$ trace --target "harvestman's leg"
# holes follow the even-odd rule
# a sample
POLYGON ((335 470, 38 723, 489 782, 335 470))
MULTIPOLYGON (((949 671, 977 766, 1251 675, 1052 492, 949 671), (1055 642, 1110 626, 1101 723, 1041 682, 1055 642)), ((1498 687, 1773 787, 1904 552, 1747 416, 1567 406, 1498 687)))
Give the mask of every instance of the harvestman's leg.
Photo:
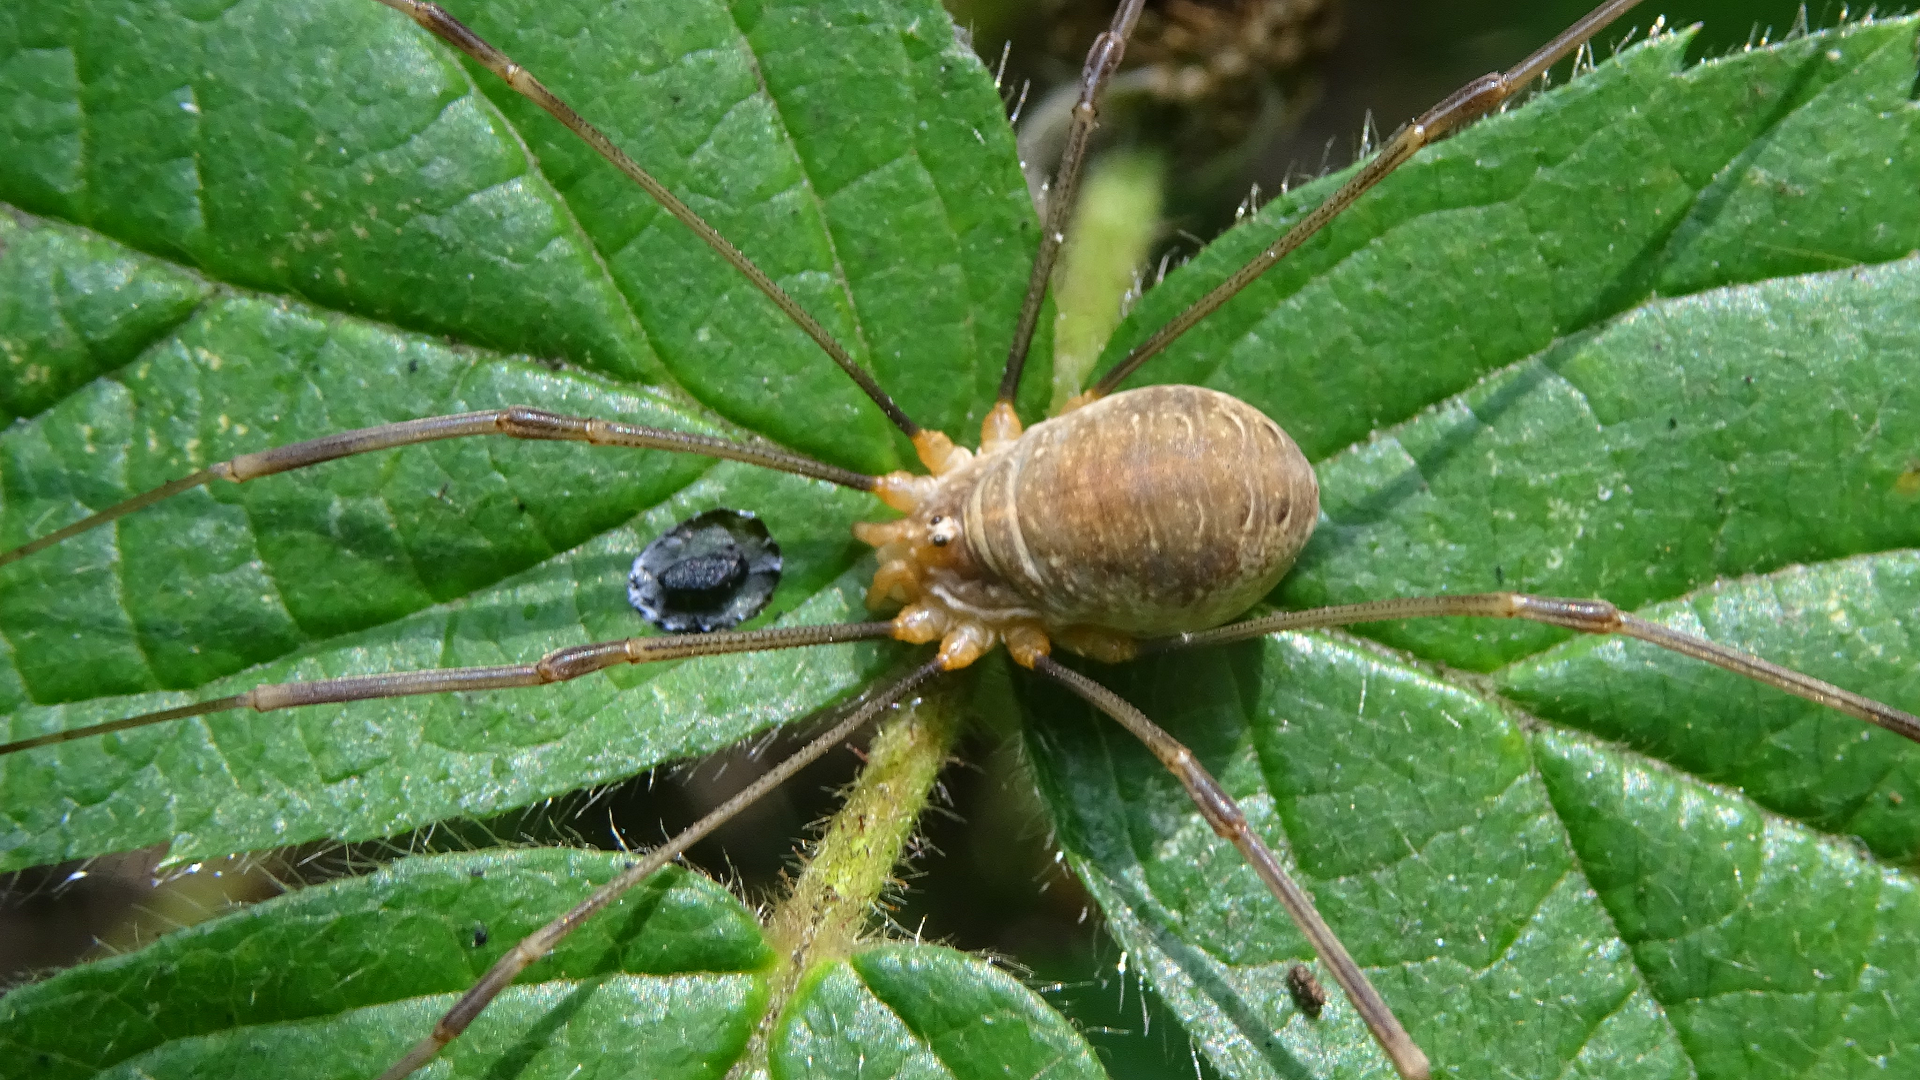
POLYGON ((1 744, 0 756, 43 746, 185 718, 247 708, 260 712, 303 706, 440 693, 533 687, 571 680, 610 667, 707 656, 893 638, 892 622, 868 622, 659 637, 630 638, 561 648, 530 664, 422 670, 260 685, 245 693, 1 744))
POLYGON ((1291 252, 1422 148, 1501 106, 1568 54, 1574 52, 1640 0, 1608 0, 1513 68, 1474 80, 1402 128, 1354 176, 1259 255, 1140 344, 1081 397, 1086 401, 1110 393, 1140 366, 1291 252))
POLYGON ((1107 31, 1097 37, 1087 56, 1082 72, 1080 94, 1072 112, 1072 123, 1057 174, 1049 190, 1043 230, 997 396, 996 411, 1004 411, 1010 416, 1038 319, 1076 196, 1091 136, 1097 124, 1097 98, 1120 65, 1126 46, 1145 0, 1122 0, 1107 31))
POLYGON ((1142 652, 1157 652, 1192 646, 1246 640, 1275 632, 1425 617, 1519 618, 1592 634, 1618 634, 1638 639, 1717 666, 1847 714, 1920 742, 1920 717, 1750 654, 1626 614, 1607 601, 1544 597, 1504 592, 1395 599, 1274 614, 1210 630, 1142 642, 1142 652))
POLYGON ((564 125, 643 190, 752 283, 824 351, 907 437, 918 437, 922 431, 833 336, 749 258, 590 123, 552 93, 537 78, 434 3, 417 0, 377 0, 405 15, 444 41, 463 52, 564 125))
POLYGON ((937 659, 919 667, 864 702, 848 716, 668 842, 617 875, 575 907, 520 942, 502 958, 437 1022, 432 1032, 380 1076, 379 1080, 401 1080, 432 1060, 443 1047, 460 1035, 479 1013, 527 967, 549 953, 568 934, 631 887, 650 876, 742 810, 851 735, 859 727, 941 671, 937 659))
POLYGON ((1331 972, 1400 1075, 1407 1080, 1427 1080, 1430 1063, 1313 905, 1311 897, 1295 883, 1250 825, 1236 803, 1182 744, 1113 691, 1043 655, 1034 662, 1034 670, 1054 679, 1117 721, 1139 740, 1176 776, 1215 833, 1231 842, 1283 906, 1331 972))
POLYGON ((240 455, 124 501, 0 555, 0 566, 10 563, 170 497, 220 479, 238 483, 358 454, 459 437, 495 435, 535 441, 577 441, 602 446, 664 450, 733 460, 839 484, 857 490, 874 492, 878 480, 775 447, 737 443, 714 437, 612 421, 557 414, 523 405, 506 408, 424 418, 356 430, 240 455))

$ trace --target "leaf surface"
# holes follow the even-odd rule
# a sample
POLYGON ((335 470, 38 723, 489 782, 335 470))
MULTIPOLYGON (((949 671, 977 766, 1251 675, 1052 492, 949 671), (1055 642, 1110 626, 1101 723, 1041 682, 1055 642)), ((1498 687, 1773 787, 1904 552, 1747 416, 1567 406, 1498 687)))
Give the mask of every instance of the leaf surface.
MULTIPOLYGON (((0 70, 35 107, 10 113, 8 139, 33 150, 0 166, 0 196, 23 210, 8 265, 44 280, 91 278, 88 304, 159 309, 113 275, 174 281, 180 300, 115 338, 111 371, 81 349, 44 356, 66 394, 0 438, 0 541, 10 545, 232 454, 351 428, 514 403, 732 437, 759 435, 870 470, 898 463, 883 421, 799 330, 613 170, 483 72, 469 72, 409 21, 364 0, 281 9, 278 5, 52 5, 0 15, 0 70), (69 251, 61 268, 33 263, 35 245, 69 251)), ((648 632, 624 601, 626 566, 652 536, 715 505, 753 510, 785 550, 784 581, 764 621, 861 618, 850 527, 872 504, 828 485, 671 455, 470 440, 354 459, 252 485, 197 491, 0 572, 9 615, 0 638, 0 692, 16 738, 229 693, 263 681, 530 660, 555 647, 648 632)), ((663 13, 476 4, 475 23, 631 148, 827 323, 925 423, 962 430, 979 421, 1017 305, 1034 225, 995 94, 938 9, 849 4, 823 52, 813 7, 682 5, 663 13), (825 55, 860 77, 839 82, 816 68, 825 55)), ((861 648, 629 671, 545 692, 331 707, 267 718, 228 716, 73 745, 0 764, 0 865, 21 866, 168 841, 176 859, 317 839, 379 837, 454 815, 487 814, 709 751, 848 695, 891 661, 892 653, 861 648)), ((43 380, 11 407, 34 413, 43 380)))
MULTIPOLYGON (((1504 587, 1607 598, 1913 709, 1914 351, 1914 22, 1864 24, 1691 68, 1670 37, 1429 152, 1145 372, 1229 389, 1287 424, 1320 468, 1322 532, 1275 599, 1288 605, 1504 587)), ((183 3, 29 7, 0 14, 0 78, 9 90, 0 196, 14 208, 0 271, 54 301, 0 308, 0 340, 36 342, 50 374, 0 384, 19 423, 0 435, 0 543, 15 543, 228 454, 366 424, 515 402, 699 431, 762 434, 854 468, 892 468, 902 447, 816 351, 717 259, 521 102, 376 4, 183 3)), ((1464 621, 1292 637, 1099 674, 1188 742, 1246 804, 1442 1068, 1465 1074, 1882 1076, 1920 1052, 1893 1009, 1914 979, 1915 748, 1645 648, 1464 621)), ((530 659, 550 647, 638 632, 620 590, 626 564, 651 535, 716 504, 761 513, 789 556, 770 620, 855 618, 863 572, 846 527, 870 509, 825 485, 663 457, 468 440, 190 495, 0 572, 0 686, 14 739, 284 678, 530 659)), ((877 5, 456 5, 762 262, 925 422, 968 437, 989 397, 1035 229, 995 94, 938 10, 877 5)), ((363 838, 524 804, 711 749, 847 696, 895 659, 891 649, 853 648, 626 672, 550 690, 228 717, 66 745, 0 762, 0 859, 18 866, 166 841, 177 859, 324 837, 363 838)), ((1030 743, 1063 840, 1122 940, 1226 1076, 1380 1075, 1378 1056, 1343 1003, 1312 1024, 1293 1012, 1280 980, 1303 946, 1145 756, 1052 695, 1029 689, 1030 743)), ((845 1021, 844 1051, 967 1076, 984 1059, 1038 1072, 1085 1065, 1064 1025, 977 961, 906 948, 863 955, 818 977, 784 1017, 796 1046, 845 1021)), ((471 976, 471 904, 406 900, 453 958, 434 987, 150 1039, 126 1069, 203 1071, 250 1053, 280 1069, 325 1043, 385 1064, 471 976)), ((474 1072, 532 1056, 562 1071, 674 1003, 654 984, 613 968, 532 983, 469 1050, 474 1072), (554 1028, 586 986, 605 1013, 554 1028)), ((1279 201, 1145 298, 1115 347, 1138 338, 1325 186, 1279 201)), ((745 970, 684 1057, 723 1062, 757 991, 745 970)), ((315 987, 375 962, 317 965, 315 987)))
MULTIPOLYGON (((1277 600, 1289 608, 1406 595, 1505 589, 1610 600, 1678 628, 1755 652, 1908 709, 1920 701, 1913 578, 1920 527, 1911 465, 1920 425, 1910 361, 1920 343, 1920 234, 1908 181, 1917 167, 1913 21, 1860 25, 1687 68, 1682 37, 1661 39, 1517 112, 1487 121, 1421 158, 1146 370, 1153 380, 1205 382, 1254 402, 1283 422, 1318 461, 1324 520, 1277 600)), ((1431 619, 1198 652, 1103 677, 1195 749, 1289 862, 1443 1075, 1875 1076, 1912 1067, 1920 1047, 1884 1003, 1911 991, 1918 747, 1884 731, 1648 646, 1514 623, 1431 619)), ((1226 1076, 1390 1075, 1344 1002, 1311 1022, 1292 1004, 1282 979, 1306 945, 1148 755, 1057 692, 1035 692, 1031 740, 1061 832, 1115 928, 1226 1076)), ((1273 225, 1238 229, 1145 299, 1110 357, 1273 235, 1273 225)), ((1323 184, 1267 208, 1274 223, 1315 202, 1323 184)))
MULTIPOLYGON (((622 868, 622 855, 564 850, 523 850, 405 859, 372 875, 312 888, 174 934, 138 953, 79 968, 11 994, 0 1003, 0 1075, 42 1077, 243 1075, 355 1076, 376 1074, 402 1055, 480 974, 522 938, 622 868)), ((712 881, 674 867, 637 887, 534 965, 486 1011, 485 1021, 443 1053, 438 1075, 576 1075, 721 1076, 742 1059, 770 1001, 776 955, 751 911, 712 881)), ((931 1076, 1103 1076, 1076 1030, 1028 989, 983 961, 935 946, 896 945, 865 951, 821 968, 790 1003, 773 1036, 799 1076, 808 1060, 838 1077, 831 1064, 899 1051, 931 1076), (860 1021, 820 1025, 836 1011, 860 1021)))

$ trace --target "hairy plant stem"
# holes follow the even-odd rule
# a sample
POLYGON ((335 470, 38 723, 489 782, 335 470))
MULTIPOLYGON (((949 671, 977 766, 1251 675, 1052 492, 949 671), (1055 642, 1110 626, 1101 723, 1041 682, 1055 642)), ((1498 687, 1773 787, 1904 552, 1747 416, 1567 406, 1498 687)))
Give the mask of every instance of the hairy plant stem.
POLYGON ((771 998, 751 1045, 729 1077, 735 1079, 767 1075, 769 1037, 797 988, 821 971, 851 955, 868 935, 868 929, 926 803, 939 772, 949 758, 960 726, 951 687, 936 683, 917 700, 883 718, 869 747, 866 763, 815 845, 791 893, 776 907, 767 921, 767 936, 779 955, 771 998))

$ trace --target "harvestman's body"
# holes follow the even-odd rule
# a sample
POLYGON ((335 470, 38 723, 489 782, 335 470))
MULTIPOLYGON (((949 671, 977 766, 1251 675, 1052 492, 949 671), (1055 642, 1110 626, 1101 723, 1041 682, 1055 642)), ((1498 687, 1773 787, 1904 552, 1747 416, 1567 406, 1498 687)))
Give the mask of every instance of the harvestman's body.
POLYGON ((1097 91, 1116 65, 1139 4, 1125 4, 1089 57, 1082 98, 998 403, 985 421, 978 456, 913 422, 820 326, 740 253, 518 66, 430 3, 382 0, 464 51, 572 128, 725 257, 820 344, 913 442, 929 474, 863 475, 770 448, 518 407, 407 422, 244 455, 127 502, 0 556, 9 562, 189 488, 216 480, 243 481, 361 452, 480 434, 658 449, 734 459, 872 492, 905 517, 856 530, 879 554, 869 603, 902 605, 892 621, 666 639, 636 638, 559 650, 536 663, 265 685, 231 697, 7 744, 2 754, 114 730, 236 708, 260 710, 413 694, 543 685, 627 663, 885 637, 941 644, 935 658, 880 693, 803 751, 508 954, 388 1076, 402 1076, 429 1060, 477 1016, 489 1000, 575 926, 882 709, 939 672, 966 667, 1001 643, 1017 662, 1064 685, 1135 733, 1183 783, 1213 830, 1236 845, 1307 936, 1403 1077, 1426 1077, 1428 1061, 1232 801, 1186 749, 1116 694, 1050 658, 1055 645, 1109 662, 1188 645, 1244 639, 1281 630, 1427 616, 1518 617, 1585 632, 1627 634, 1727 668, 1920 740, 1920 720, 1808 676, 1621 613, 1605 602, 1498 594, 1411 598, 1277 615, 1221 627, 1267 594, 1291 566, 1317 518, 1318 494, 1312 469, 1288 436, 1258 410, 1216 391, 1174 386, 1115 392, 1126 376, 1298 245, 1422 146, 1498 106, 1636 2, 1611 0, 1511 71, 1477 80, 1401 131, 1353 180, 1238 273, 1150 338, 1063 414, 1023 432, 1011 405, 1090 131, 1097 91))

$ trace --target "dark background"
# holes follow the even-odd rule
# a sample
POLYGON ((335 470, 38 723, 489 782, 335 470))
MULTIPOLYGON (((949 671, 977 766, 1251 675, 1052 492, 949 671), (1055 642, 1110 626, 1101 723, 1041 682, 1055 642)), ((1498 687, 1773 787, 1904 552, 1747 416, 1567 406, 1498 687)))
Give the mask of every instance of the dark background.
MULTIPOLYGON (((1245 107, 1245 100, 1215 100, 1193 110, 1167 109, 1144 116, 1114 117, 1103 133, 1108 143, 1145 145, 1165 151, 1181 181, 1167 192, 1171 225, 1206 240, 1231 223, 1233 210, 1254 184, 1269 198, 1286 179, 1310 177, 1353 161, 1369 115, 1378 133, 1386 134, 1474 77, 1512 65, 1591 9, 1598 0, 1203 0, 1227 22, 1250 8, 1268 9, 1272 20, 1312 27, 1313 46, 1295 67, 1268 72, 1267 92, 1284 100, 1285 119, 1237 146, 1222 131, 1221 113, 1245 107)), ((1009 98, 1029 83, 1029 110, 1051 88, 1076 80, 1087 47, 1112 16, 1112 0, 945 0, 959 25, 972 33, 977 51, 993 68, 1010 42, 1005 85, 1009 98)), ((1664 16, 1667 29, 1704 24, 1691 53, 1696 61, 1788 34, 1802 6, 1796 0, 1646 0, 1595 39, 1595 51, 1603 61, 1622 40, 1642 40, 1656 17, 1664 16)), ((1806 5, 1808 23, 1815 29, 1833 24, 1844 10, 1839 3, 1817 0, 1806 5)), ((1148 12, 1169 7, 1167 0, 1148 0, 1148 12)), ((1565 79, 1565 61, 1555 71, 1555 82, 1565 79)), ((1227 97, 1246 97, 1244 87, 1227 97)))

